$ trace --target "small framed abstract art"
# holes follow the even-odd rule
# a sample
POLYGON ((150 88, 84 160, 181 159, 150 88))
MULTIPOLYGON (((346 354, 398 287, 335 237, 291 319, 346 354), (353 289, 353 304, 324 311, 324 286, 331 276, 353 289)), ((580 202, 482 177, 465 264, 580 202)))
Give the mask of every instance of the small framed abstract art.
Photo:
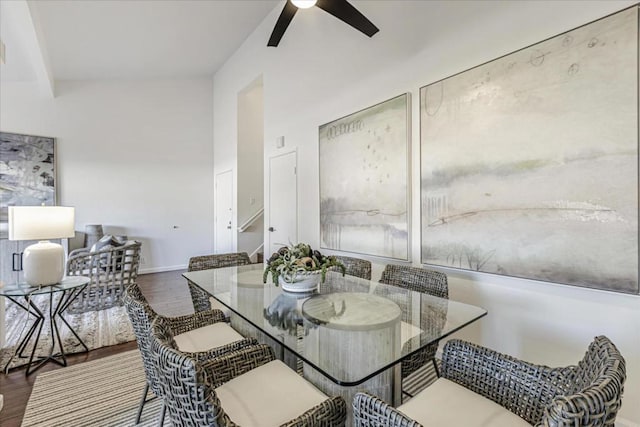
POLYGON ((43 205, 52 206, 56 204, 56 177, 55 154, 55 138, 18 134, 14 133, 0 132, 0 221, 5 223, 8 219, 8 206, 32 206, 43 205))
POLYGON ((410 244, 410 185, 409 150, 410 128, 410 94, 407 93, 323 125, 319 129, 320 213, 320 244, 322 248, 370 255, 400 260, 408 260, 410 244))
POLYGON ((638 6, 625 10, 421 88, 420 93, 421 143, 421 259, 423 263, 632 294, 640 293, 638 276, 638 6))

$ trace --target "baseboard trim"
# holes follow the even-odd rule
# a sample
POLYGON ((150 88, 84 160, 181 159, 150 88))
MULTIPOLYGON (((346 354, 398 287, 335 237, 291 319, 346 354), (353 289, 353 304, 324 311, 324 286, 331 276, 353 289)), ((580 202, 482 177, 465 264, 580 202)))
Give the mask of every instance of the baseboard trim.
POLYGON ((138 274, 142 275, 146 274, 164 272, 187 269, 187 265, 177 265, 173 266, 160 267, 144 268, 140 268, 138 274))

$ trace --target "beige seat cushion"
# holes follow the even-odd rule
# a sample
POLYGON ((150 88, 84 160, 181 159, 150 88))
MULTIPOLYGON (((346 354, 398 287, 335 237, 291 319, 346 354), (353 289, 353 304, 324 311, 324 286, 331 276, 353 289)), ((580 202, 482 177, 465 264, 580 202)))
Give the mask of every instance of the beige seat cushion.
POLYGON ((403 346, 410 340, 415 337, 420 335, 422 332, 422 330, 412 324, 402 321, 401 324, 401 345, 403 346))
POLYGON ((216 299, 212 297, 209 298, 210 302, 211 308, 221 310, 226 318, 229 318, 231 312, 229 308, 228 307, 224 305, 216 299))
POLYGON ((471 391, 466 388, 444 378, 440 378, 433 384, 425 389, 405 404, 399 406, 398 410, 425 426, 429 426, 502 427, 531 426, 526 421, 498 404, 471 391))
POLYGON ((224 410, 234 423, 244 427, 278 426, 298 417, 308 410, 326 400, 326 396, 279 360, 275 360, 250 371, 231 380, 219 387, 215 390, 224 410))
POLYGON ((180 351, 187 352, 200 352, 205 351, 244 339, 244 337, 237 332, 225 322, 219 322, 207 326, 189 331, 175 336, 174 339, 180 351))

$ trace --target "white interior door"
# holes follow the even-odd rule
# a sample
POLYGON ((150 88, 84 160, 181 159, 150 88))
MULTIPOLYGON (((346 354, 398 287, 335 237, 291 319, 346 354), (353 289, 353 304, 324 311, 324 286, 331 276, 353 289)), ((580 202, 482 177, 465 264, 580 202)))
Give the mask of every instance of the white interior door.
POLYGON ((297 156, 296 151, 272 157, 269 162, 269 220, 268 229, 270 251, 264 255, 266 259, 281 247, 297 243, 297 172, 296 168, 297 156))
POLYGON ((233 232, 232 228, 233 220, 233 171, 230 170, 216 175, 215 182, 215 195, 214 199, 215 207, 214 206, 215 214, 215 253, 224 253, 233 252, 233 232))

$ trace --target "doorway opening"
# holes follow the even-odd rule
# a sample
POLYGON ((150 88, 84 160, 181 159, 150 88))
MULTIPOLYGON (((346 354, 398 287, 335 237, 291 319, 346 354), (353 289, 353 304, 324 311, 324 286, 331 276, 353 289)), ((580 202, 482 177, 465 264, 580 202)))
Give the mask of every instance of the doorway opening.
POLYGON ((264 237, 264 100, 262 75, 238 93, 237 130, 238 139, 237 148, 237 252, 248 252, 252 261, 262 261, 264 251, 263 247, 264 237))

